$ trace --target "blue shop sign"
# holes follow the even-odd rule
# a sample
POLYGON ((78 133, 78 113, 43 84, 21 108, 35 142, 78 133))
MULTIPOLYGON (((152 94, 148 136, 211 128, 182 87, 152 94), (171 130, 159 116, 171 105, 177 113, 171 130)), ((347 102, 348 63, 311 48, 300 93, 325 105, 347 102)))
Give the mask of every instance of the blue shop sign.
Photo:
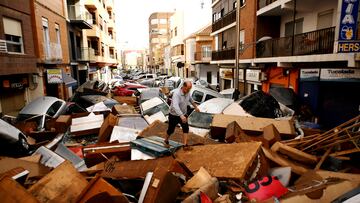
POLYGON ((342 5, 341 14, 339 34, 339 41, 344 41, 355 40, 356 38, 357 23, 358 15, 359 0, 343 0, 342 5))

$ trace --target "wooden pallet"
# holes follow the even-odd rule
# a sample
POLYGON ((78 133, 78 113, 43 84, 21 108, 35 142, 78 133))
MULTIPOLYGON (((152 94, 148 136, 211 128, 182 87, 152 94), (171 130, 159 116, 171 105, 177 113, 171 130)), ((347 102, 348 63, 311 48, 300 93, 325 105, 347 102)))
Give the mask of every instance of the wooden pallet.
POLYGON ((131 147, 137 149, 142 152, 151 156, 158 157, 169 155, 177 149, 181 147, 183 144, 170 140, 169 141, 170 148, 166 148, 164 142, 164 138, 163 138, 156 136, 150 136, 150 137, 138 139, 134 141, 131 142, 131 147))

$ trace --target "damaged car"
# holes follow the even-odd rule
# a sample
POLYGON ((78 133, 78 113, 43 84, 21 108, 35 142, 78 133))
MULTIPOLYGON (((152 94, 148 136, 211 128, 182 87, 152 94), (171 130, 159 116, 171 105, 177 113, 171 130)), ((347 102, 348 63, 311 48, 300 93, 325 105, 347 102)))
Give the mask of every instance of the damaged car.
POLYGON ((21 156, 28 155, 30 147, 27 141, 27 136, 15 127, 1 119, 0 120, 0 153, 3 155, 12 155, 17 156, 17 155, 21 156))

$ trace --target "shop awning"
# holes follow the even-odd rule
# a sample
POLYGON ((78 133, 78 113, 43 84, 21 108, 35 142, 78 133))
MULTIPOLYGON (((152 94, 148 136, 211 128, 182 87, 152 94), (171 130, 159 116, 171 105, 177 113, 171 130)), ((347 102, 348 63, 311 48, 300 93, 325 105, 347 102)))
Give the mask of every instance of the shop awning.
POLYGON ((69 75, 65 73, 63 73, 63 81, 65 85, 70 87, 72 86, 76 86, 77 84, 77 80, 76 80, 69 75))

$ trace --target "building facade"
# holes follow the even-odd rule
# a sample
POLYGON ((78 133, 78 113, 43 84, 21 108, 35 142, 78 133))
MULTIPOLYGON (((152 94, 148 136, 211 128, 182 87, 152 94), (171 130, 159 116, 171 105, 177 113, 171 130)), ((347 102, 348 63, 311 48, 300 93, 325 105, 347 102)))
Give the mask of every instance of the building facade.
MULTIPOLYGON (((211 64, 215 64, 219 66, 220 82, 220 89, 238 88, 241 95, 246 95, 261 88, 261 80, 254 81, 252 80, 247 81, 246 76, 252 74, 252 72, 259 72, 258 67, 254 67, 253 64, 245 62, 239 64, 239 81, 235 81, 235 64, 236 30, 237 27, 236 22, 236 14, 237 0, 214 0, 212 6, 213 10, 212 19, 212 31, 211 36, 215 37, 215 48, 212 54, 211 64)), ((240 44, 239 57, 241 59, 251 59, 255 57, 255 49, 256 37, 255 33, 256 27, 256 20, 257 1, 252 1, 240 0, 239 17, 240 20, 239 25, 239 40, 240 44)))
POLYGON ((149 26, 149 59, 150 57, 149 65, 154 72, 167 73, 164 65, 164 47, 170 43, 170 17, 174 14, 170 12, 157 12, 151 14, 148 20, 149 26))
POLYGON ((41 79, 42 73, 38 71, 36 64, 36 59, 34 43, 33 26, 32 19, 31 21, 32 6, 30 1, 25 1, 16 0, 12 1, 1 1, 0 4, 0 115, 5 114, 16 115, 18 111, 34 98, 35 98, 38 92, 42 93, 42 83, 41 79))
POLYGON ((117 35, 115 27, 115 19, 114 4, 113 0, 85 0, 84 4, 86 8, 90 13, 92 17, 93 21, 92 29, 82 30, 83 38, 83 44, 89 48, 94 49, 95 55, 95 61, 90 61, 89 70, 88 68, 89 79, 100 79, 107 82, 111 79, 112 69, 117 68, 118 62, 117 45, 116 41, 117 39, 117 35))
MULTIPOLYGON (((287 0, 268 1, 264 0, 259 0, 257 13, 257 39, 268 38, 257 43, 256 58, 250 62, 265 68, 268 78, 263 83, 263 91, 271 92, 278 88, 289 88, 299 95, 301 101, 313 114, 313 118, 326 128, 335 126, 359 114, 360 96, 352 91, 360 89, 360 75, 358 59, 355 53, 344 53, 339 45, 342 33, 340 26, 342 20, 340 14, 346 1, 336 0, 302 1, 287 0)), ((351 32, 354 41, 359 39, 357 32, 351 32)))
POLYGON ((202 28, 184 40, 185 44, 185 71, 187 75, 206 81, 212 86, 215 87, 219 84, 219 68, 214 64, 210 64, 212 51, 214 48, 214 37, 210 36, 212 27, 212 24, 202 28))

